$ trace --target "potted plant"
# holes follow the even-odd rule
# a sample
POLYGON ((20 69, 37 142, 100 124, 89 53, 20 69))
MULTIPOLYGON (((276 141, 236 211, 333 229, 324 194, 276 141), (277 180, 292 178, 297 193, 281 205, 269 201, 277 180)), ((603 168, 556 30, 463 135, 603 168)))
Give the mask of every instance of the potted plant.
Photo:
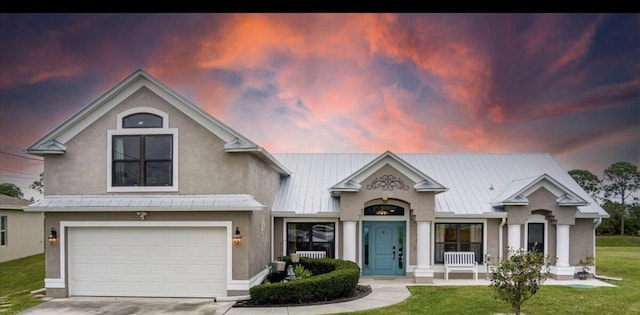
POLYGON ((281 260, 281 256, 280 258, 279 256, 277 260, 272 262, 272 267, 274 271, 280 272, 284 271, 286 266, 286 261, 281 260))
POLYGON ((290 255, 291 263, 295 264, 299 263, 299 254, 295 253, 291 253, 290 255))
POLYGON ((589 272, 588 267, 593 265, 594 261, 594 257, 592 256, 588 256, 588 255, 584 257, 586 258, 581 259, 578 263, 582 268, 582 271, 578 272, 578 276, 580 280, 584 280, 588 279, 589 272))

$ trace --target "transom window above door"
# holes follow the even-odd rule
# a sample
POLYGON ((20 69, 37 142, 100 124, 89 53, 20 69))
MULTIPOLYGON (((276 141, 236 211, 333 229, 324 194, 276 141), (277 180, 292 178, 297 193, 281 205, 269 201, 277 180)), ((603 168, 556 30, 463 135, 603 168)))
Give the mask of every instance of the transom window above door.
POLYGON ((369 216, 369 215, 388 216, 404 216, 404 208, 399 206, 382 204, 383 205, 375 205, 369 206, 364 208, 364 215, 369 216))

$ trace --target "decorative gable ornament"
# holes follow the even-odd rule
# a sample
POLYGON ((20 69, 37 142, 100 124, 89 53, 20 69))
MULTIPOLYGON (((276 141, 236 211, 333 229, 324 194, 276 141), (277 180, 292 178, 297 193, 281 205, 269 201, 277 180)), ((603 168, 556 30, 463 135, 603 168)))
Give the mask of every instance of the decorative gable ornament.
MULTIPOLYGON (((382 154, 330 188, 329 189, 332 196, 339 196, 341 192, 359 192, 362 182, 386 165, 390 166, 417 184, 412 187, 418 192, 432 192, 439 193, 449 190, 447 188, 430 177, 392 152, 387 151, 382 154)), ((401 179, 392 175, 386 174, 373 179, 372 182, 366 185, 366 189, 371 190, 379 188, 388 191, 395 189, 409 190, 409 186, 401 179)))

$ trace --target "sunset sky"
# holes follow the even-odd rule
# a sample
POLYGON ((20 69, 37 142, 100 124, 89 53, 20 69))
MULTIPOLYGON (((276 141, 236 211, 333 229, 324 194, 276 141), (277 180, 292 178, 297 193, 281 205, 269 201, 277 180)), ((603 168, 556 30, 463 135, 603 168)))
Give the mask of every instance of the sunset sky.
POLYGON ((0 182, 15 182, 29 198, 33 193, 28 186, 44 168, 40 157, 25 154, 25 149, 136 70, 141 68, 181 95, 270 152, 396 152, 457 153, 466 152, 549 152, 567 169, 587 169, 600 176, 604 168, 620 160, 638 165, 640 158, 640 14, 367 14, 363 13, 319 14, 1 14, 0 18, 0 182))

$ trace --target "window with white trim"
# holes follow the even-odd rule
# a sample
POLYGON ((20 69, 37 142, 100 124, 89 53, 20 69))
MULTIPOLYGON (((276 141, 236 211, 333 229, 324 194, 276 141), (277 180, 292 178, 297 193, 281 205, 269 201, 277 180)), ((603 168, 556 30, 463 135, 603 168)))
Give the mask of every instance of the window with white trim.
POLYGON ((435 254, 435 263, 444 263, 444 252, 457 251, 470 251, 475 252, 475 260, 481 264, 483 257, 483 223, 435 223, 435 246, 434 250, 435 254))
POLYGON ((0 246, 6 246, 8 241, 7 229, 8 219, 7 221, 7 216, 0 216, 0 246))
POLYGON ((178 131, 174 128, 168 128, 168 115, 156 109, 143 107, 130 109, 117 115, 117 130, 108 130, 108 192, 116 192, 177 191, 177 139, 178 131))
POLYGON ((173 139, 173 135, 114 135, 112 140, 113 148, 112 186, 171 186, 173 169, 172 165, 173 139))
POLYGON ((289 222, 287 225, 287 254, 295 253, 297 251, 323 251, 326 253, 326 257, 333 258, 335 250, 335 223, 331 222, 289 222))

